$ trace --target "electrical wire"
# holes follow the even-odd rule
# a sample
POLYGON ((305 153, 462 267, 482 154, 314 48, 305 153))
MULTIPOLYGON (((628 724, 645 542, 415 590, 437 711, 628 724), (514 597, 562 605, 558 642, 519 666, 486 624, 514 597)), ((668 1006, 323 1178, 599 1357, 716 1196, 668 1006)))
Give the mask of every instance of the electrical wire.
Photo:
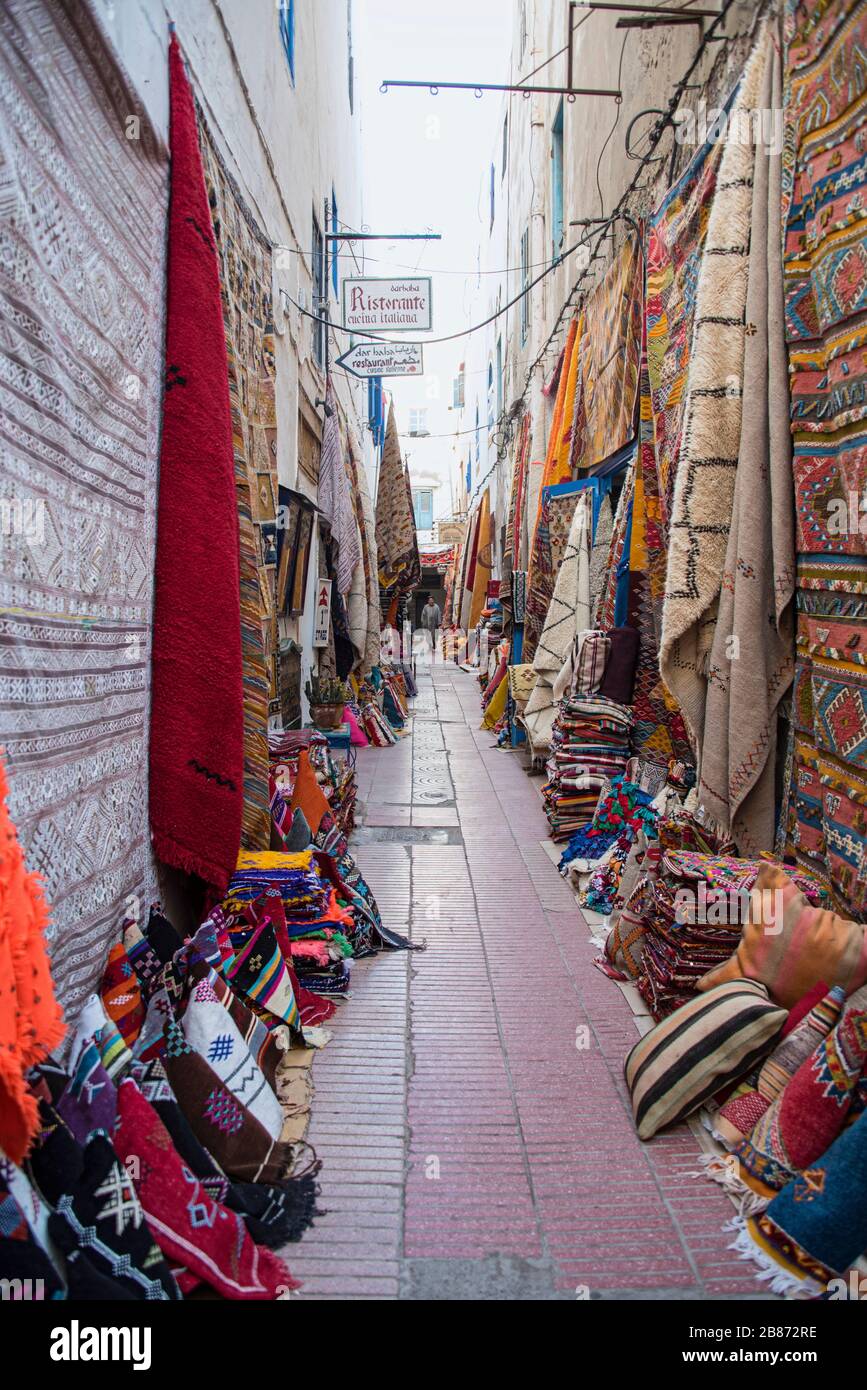
MULTIPOLYGON (((604 217, 604 201, 601 188, 600 179, 601 166, 605 151, 618 125, 622 110, 622 99, 617 101, 615 119, 601 148, 595 171, 595 179, 600 205, 600 215, 604 217)), ((623 63, 627 40, 631 31, 627 29, 624 33, 618 67, 617 88, 622 91, 621 82, 623 63)))
MULTIPOLYGON (((589 239, 589 233, 551 261, 541 273, 532 280, 510 300, 482 321, 467 328, 435 338, 424 338, 422 346, 434 346, 469 336, 494 322, 529 294, 531 290, 585 244, 589 239)), ((336 331, 375 341, 392 342, 380 332, 374 333, 354 328, 316 314, 300 305, 286 290, 281 289, 279 293, 303 315, 336 331)))
MULTIPOLYGON (((609 217, 605 219, 599 231, 594 252, 587 267, 583 270, 573 285, 545 342, 527 370, 522 389, 511 406, 507 417, 501 414, 499 421, 509 426, 524 403, 533 376, 560 330, 562 324, 598 256, 599 249, 613 223, 621 219, 630 222, 634 230, 638 230, 637 224, 624 207, 629 199, 649 186, 638 183, 644 167, 651 164, 654 150, 669 126, 673 124, 673 115, 685 90, 715 35, 715 31, 727 18, 729 12, 739 0, 723 0, 719 14, 713 19, 702 37, 690 66, 675 87, 668 104, 650 131, 648 152, 639 161, 635 174, 609 217)), ((467 503, 468 514, 480 490, 491 476, 501 461, 499 456, 476 485, 467 503)), ((721 36, 728 42, 734 42, 745 36, 737 34, 732 36, 721 36)))

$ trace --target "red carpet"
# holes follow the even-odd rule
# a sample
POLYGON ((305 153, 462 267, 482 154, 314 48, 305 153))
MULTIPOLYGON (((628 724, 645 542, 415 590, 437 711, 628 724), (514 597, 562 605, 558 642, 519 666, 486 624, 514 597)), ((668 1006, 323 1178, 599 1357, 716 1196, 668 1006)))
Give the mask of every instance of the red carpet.
POLYGON ((170 49, 171 175, 167 277, 166 372, 158 511, 150 759, 150 820, 155 853, 163 862, 198 875, 222 893, 236 864, 241 832, 243 760, 243 721, 239 583, 239 548, 227 363, 217 258, 197 136, 195 110, 177 39, 173 36, 170 49))

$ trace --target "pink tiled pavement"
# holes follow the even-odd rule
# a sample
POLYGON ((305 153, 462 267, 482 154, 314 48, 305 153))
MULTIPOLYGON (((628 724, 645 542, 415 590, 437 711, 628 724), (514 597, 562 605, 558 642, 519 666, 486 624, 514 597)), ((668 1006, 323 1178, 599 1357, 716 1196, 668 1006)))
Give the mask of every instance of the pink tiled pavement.
POLYGON ((537 786, 513 754, 495 748, 491 734, 479 730, 478 684, 457 668, 441 665, 422 678, 409 734, 392 749, 362 749, 357 760, 362 827, 355 851, 388 923, 428 945, 425 952, 384 954, 354 966, 352 996, 333 1019, 333 1039, 317 1058, 311 1140, 323 1161, 321 1201, 328 1211, 286 1255, 308 1298, 569 1298, 586 1289, 592 1297, 757 1297, 759 1288, 722 1229, 734 1210, 719 1188, 694 1176, 698 1145, 686 1126, 644 1145, 635 1136, 621 1066, 638 1033, 626 998, 593 964, 595 951, 571 893, 543 846, 546 826, 537 786), (590 1047, 576 1047, 577 1028, 589 1029, 590 1047))

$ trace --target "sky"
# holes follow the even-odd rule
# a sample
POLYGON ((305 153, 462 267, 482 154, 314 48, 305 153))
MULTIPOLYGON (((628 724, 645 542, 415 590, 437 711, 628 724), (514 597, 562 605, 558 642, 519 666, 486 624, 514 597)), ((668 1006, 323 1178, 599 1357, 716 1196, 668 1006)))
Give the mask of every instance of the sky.
MULTIPOLYGON (((383 79, 495 82, 506 81, 512 26, 512 4, 505 0, 354 0, 353 8, 363 147, 365 221, 373 232, 441 232, 441 242, 374 242, 367 248, 367 274, 375 275, 433 273, 434 337, 467 326, 471 288, 475 284, 479 244, 488 230, 487 171, 498 143, 502 106, 500 93, 442 92, 434 98, 427 89, 392 89, 385 95, 378 90, 383 79)), ((439 377, 443 400, 465 352, 465 341, 425 349, 425 375, 439 377)), ((407 427, 400 417, 401 385, 393 378, 400 429, 407 427)), ((432 426, 439 412, 431 411, 432 426)))

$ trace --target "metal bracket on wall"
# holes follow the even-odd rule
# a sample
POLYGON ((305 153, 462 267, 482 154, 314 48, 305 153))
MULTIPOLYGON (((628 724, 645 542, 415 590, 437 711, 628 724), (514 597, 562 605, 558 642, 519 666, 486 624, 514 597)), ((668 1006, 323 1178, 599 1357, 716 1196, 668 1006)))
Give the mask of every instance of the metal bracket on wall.
POLYGON ((614 3, 610 0, 570 0, 568 11, 567 54, 567 84, 571 87, 573 79, 573 35, 576 27, 576 10, 616 13, 622 16, 618 19, 615 27, 619 29, 636 29, 648 30, 660 27, 678 27, 695 24, 701 31, 705 19, 717 19, 720 11, 707 9, 693 9, 689 10, 645 4, 614 3))
POLYGON ((553 94, 566 96, 571 102, 578 96, 604 97, 616 99, 619 103, 622 99, 622 91, 615 89, 595 89, 575 88, 570 84, 565 87, 551 86, 536 86, 528 87, 517 84, 496 84, 482 83, 394 80, 389 79, 381 81, 380 92, 386 94, 391 87, 420 88, 427 88, 432 96, 438 95, 440 90, 470 90, 479 98, 487 91, 518 93, 527 98, 534 94, 553 94))

